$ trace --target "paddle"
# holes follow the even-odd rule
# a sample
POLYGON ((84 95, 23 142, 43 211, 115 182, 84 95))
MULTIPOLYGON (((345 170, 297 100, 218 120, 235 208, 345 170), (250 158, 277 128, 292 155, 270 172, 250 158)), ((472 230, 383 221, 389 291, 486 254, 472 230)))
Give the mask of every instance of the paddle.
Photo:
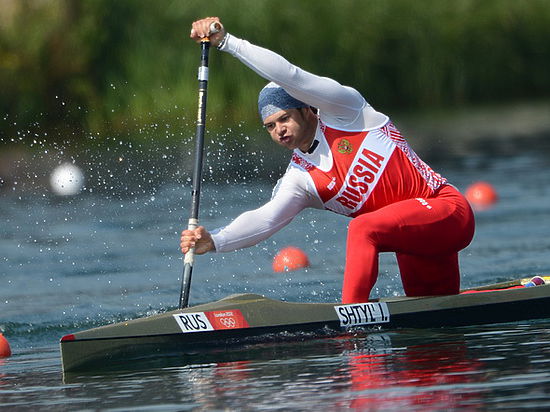
MULTIPOLYGON (((195 230, 198 226, 198 218, 200 195, 202 176, 202 169, 206 115, 208 72, 208 57, 210 45, 210 38, 204 37, 201 41, 201 56, 198 74, 199 86, 198 112, 197 119, 195 142, 195 161, 193 170, 192 189, 192 195, 190 217, 188 223, 188 230, 195 230)), ((180 310, 188 306, 191 279, 194 261, 194 247, 185 254, 182 282, 179 305, 180 310)), ((213 22, 210 27, 210 33, 213 34, 219 32, 219 23, 213 22)))

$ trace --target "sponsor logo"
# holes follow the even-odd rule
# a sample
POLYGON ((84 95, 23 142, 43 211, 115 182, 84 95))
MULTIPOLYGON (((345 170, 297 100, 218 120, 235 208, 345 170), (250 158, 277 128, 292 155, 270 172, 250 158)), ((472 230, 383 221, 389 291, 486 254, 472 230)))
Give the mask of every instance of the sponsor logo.
POLYGON ((338 152, 342 154, 349 154, 353 152, 353 148, 350 142, 346 139, 342 139, 338 144, 337 149, 338 152))
POLYGON ((432 209, 432 207, 428 202, 428 201, 422 198, 417 198, 414 200, 416 200, 422 205, 428 209, 432 209))
POLYGON ((343 305, 335 306, 334 308, 339 318, 341 327, 347 327, 385 323, 390 322, 390 314, 386 302, 375 302, 373 303, 363 303, 343 305))
POLYGON ((334 177, 330 180, 332 181, 327 185, 327 189, 330 190, 331 190, 335 187, 336 183, 336 177, 334 177))

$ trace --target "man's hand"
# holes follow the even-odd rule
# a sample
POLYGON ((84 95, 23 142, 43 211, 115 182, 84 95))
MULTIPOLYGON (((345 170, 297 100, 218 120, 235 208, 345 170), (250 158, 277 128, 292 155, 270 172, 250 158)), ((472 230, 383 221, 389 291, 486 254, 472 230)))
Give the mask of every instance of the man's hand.
POLYGON ((218 17, 207 17, 200 20, 198 20, 192 23, 192 27, 190 35, 190 38, 200 43, 203 38, 208 37, 212 46, 217 47, 223 39, 226 33, 226 32, 218 17), (216 33, 212 33, 211 28, 213 23, 215 23, 215 26, 218 31, 216 33))
POLYGON ((180 245, 182 253, 187 253, 190 249, 194 247, 195 249, 194 253, 198 255, 203 254, 207 252, 215 250, 215 246, 212 238, 210 234, 203 226, 199 226, 194 230, 183 230, 181 236, 180 241, 180 245))

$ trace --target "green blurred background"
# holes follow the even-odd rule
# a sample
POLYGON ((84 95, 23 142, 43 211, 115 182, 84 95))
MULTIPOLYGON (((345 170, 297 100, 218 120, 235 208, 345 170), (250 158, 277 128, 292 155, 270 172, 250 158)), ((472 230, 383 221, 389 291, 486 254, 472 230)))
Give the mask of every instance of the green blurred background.
MULTIPOLYGON (((550 94, 550 0, 418 0, 276 0, 197 1, 193 0, 0 0, 0 145, 23 143, 29 139, 80 141, 91 134, 100 139, 112 136, 127 141, 151 140, 151 129, 168 141, 176 141, 191 133, 196 111, 198 48, 188 37, 191 22, 201 16, 218 15, 231 33, 278 52, 305 69, 332 77, 361 91, 376 108, 385 112, 454 108, 479 104, 548 99, 550 94)), ((222 130, 238 125, 247 130, 257 130, 256 96, 264 81, 229 55, 212 52, 208 109, 210 130, 222 130)))

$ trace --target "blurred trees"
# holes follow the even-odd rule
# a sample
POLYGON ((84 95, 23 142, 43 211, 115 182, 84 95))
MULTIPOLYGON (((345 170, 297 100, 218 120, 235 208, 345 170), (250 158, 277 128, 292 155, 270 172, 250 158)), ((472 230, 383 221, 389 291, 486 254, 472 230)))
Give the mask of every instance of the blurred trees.
MULTIPOLYGON (((456 0, 452 1, 430 0, 299 0, 213 0, 209 2, 194 0, 0 0, 0 143, 22 140, 20 136, 47 135, 49 139, 79 139, 87 134, 116 135, 128 140, 141 140, 143 128, 152 128, 170 140, 181 139, 179 128, 193 125, 196 111, 198 47, 188 39, 190 24, 195 18, 217 14, 233 34, 276 51, 307 70, 334 78, 359 89, 375 107, 390 112, 399 109, 442 107, 517 99, 550 98, 550 3, 546 0, 456 0)), ((253 129, 257 127, 256 96, 264 81, 230 56, 214 51, 212 55, 209 94, 209 127, 221 129, 237 124, 253 129)))

